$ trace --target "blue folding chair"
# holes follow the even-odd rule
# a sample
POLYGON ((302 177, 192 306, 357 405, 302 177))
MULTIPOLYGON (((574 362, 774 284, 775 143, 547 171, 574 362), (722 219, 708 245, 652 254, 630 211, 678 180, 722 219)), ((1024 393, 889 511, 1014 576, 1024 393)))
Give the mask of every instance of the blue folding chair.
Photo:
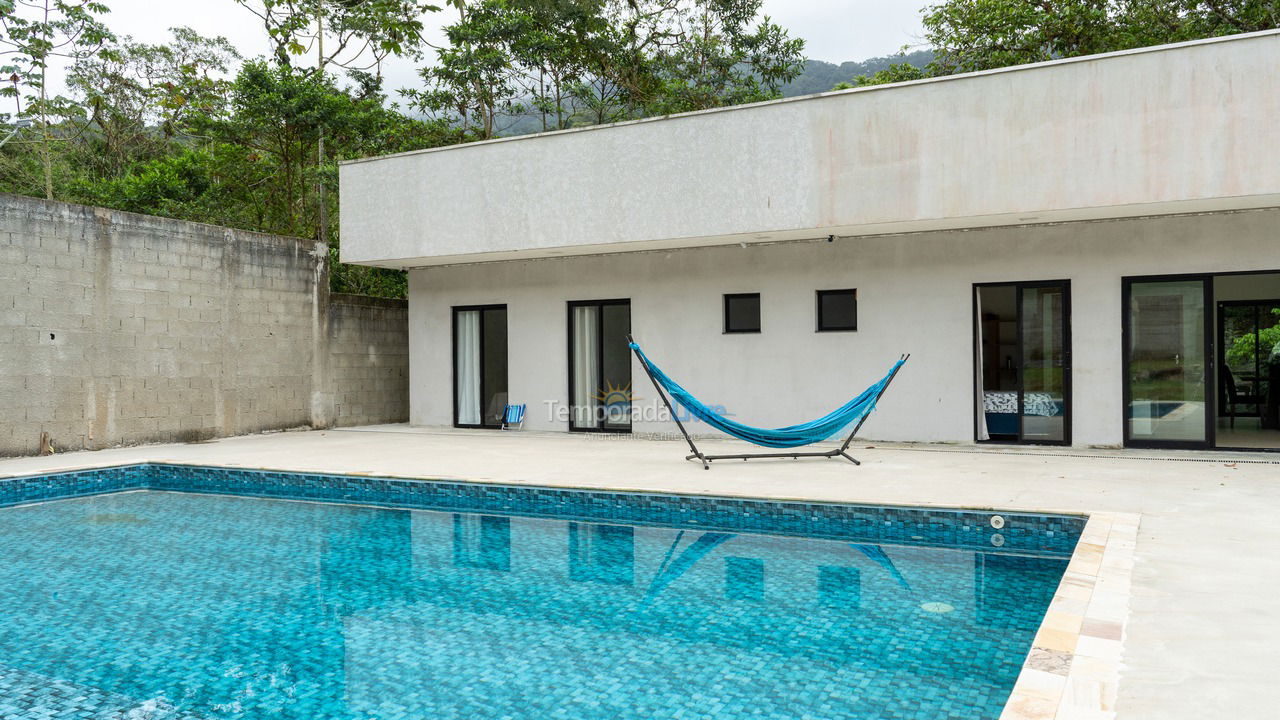
POLYGON ((520 404, 516 405, 506 405, 503 416, 502 430, 505 430, 522 426, 526 410, 526 404, 520 404))

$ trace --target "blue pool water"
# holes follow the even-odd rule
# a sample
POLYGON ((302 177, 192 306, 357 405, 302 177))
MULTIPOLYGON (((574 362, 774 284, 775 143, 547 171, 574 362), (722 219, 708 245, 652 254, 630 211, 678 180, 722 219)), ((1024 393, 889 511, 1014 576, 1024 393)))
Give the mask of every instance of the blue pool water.
MULTIPOLYGON (((505 511, 413 510, 141 490, 0 509, 0 718, 307 720, 778 718, 930 719, 998 717, 1079 533, 1078 518, 1012 517, 1002 535, 983 522, 989 515, 764 503, 705 505, 691 499, 580 493, 582 503, 639 519, 593 518, 575 504, 571 519, 533 502, 505 511), (646 520, 660 502, 667 525, 646 520)), ((516 492, 489 488, 490 503, 516 492)))

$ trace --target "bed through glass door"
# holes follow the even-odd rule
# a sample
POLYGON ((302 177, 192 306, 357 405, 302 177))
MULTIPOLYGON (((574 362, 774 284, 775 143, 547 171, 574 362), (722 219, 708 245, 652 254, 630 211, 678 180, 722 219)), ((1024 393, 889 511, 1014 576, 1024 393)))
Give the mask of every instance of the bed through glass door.
POLYGON ((1069 281, 980 284, 974 287, 975 439, 980 441, 1046 444, 1070 444, 1070 298, 1069 281))

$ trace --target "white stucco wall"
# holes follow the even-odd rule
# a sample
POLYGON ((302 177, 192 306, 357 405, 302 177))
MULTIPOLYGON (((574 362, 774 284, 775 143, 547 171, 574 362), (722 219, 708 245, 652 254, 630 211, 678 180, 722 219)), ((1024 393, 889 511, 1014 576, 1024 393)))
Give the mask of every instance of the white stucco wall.
POLYGON ((886 87, 869 88, 602 127, 485 142, 345 164, 341 169, 342 260, 399 267, 528 257, 850 235, 1275 206, 1280 203, 1280 74, 1280 31, 1031 65, 886 87))
MULTIPOLYGON (((748 424, 774 426, 812 419, 845 401, 884 372, 900 352, 912 352, 912 359, 861 434, 870 439, 969 442, 973 441, 972 283, 1070 279, 1072 294, 1074 441, 1077 446, 1121 444, 1121 276, 1280 269, 1280 209, 1257 211, 873 237, 812 243, 710 248, 421 268, 410 273, 411 419, 417 425, 451 424, 451 307, 460 305, 504 304, 508 306, 511 401, 528 403, 527 429, 565 430, 565 424, 549 420, 544 400, 567 402, 567 301, 631 298, 633 332, 651 357, 700 398, 722 404, 748 424), (814 333, 814 290, 857 287, 859 295, 859 331, 852 333, 814 333), (759 292, 762 297, 762 334, 722 335, 722 293, 759 292)), ((656 397, 641 369, 633 363, 633 380, 641 403, 656 397)), ((638 422, 635 432, 674 432, 674 426, 638 422)))

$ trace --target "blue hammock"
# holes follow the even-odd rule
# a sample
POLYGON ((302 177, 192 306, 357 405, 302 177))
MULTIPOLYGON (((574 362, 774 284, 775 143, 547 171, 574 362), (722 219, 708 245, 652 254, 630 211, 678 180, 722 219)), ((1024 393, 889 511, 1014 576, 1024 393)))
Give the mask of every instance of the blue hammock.
POLYGON ((760 446, 772 448, 795 448, 826 440, 856 421, 862 420, 874 409, 878 399, 906 360, 905 356, 899 359, 884 377, 844 405, 821 418, 807 423, 774 429, 757 428, 733 421, 709 408, 672 379, 647 357, 636 343, 632 342, 630 346, 648 369, 655 383, 695 417, 725 433, 760 446))

